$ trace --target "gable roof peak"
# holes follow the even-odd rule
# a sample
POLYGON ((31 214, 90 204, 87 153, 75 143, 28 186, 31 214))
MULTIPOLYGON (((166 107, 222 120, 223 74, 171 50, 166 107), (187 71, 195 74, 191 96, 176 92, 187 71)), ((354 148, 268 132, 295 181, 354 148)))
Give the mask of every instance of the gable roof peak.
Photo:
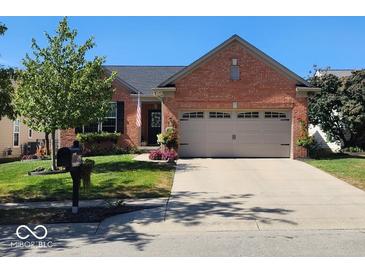
POLYGON ((172 86, 175 82, 175 81, 179 79, 188 74, 198 67, 213 55, 217 52, 224 48, 232 42, 235 41, 239 42, 240 44, 253 54, 275 69, 286 75, 287 77, 296 81, 298 86, 305 86, 309 87, 311 85, 301 77, 284 66, 248 42, 238 35, 234 34, 232 36, 200 58, 195 61, 163 82, 159 84, 159 87, 172 86))

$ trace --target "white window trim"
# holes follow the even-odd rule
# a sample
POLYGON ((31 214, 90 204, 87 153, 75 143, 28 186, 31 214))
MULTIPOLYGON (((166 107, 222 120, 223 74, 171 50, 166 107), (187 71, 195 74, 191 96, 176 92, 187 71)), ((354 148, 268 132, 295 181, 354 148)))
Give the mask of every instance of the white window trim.
POLYGON ((232 113, 228 112, 220 111, 210 111, 208 114, 208 118, 211 119, 231 119, 232 117, 232 113), (222 113, 223 116, 221 117, 217 117, 218 112, 219 113, 222 113), (211 117, 211 113, 215 113, 215 117, 211 117), (230 116, 228 117, 224 116, 226 115, 230 116))
POLYGON ((20 147, 20 121, 21 120, 17 119, 13 121, 13 133, 12 144, 14 148, 16 148, 20 147), (18 134, 18 145, 14 145, 15 140, 14 136, 15 138, 15 134, 18 134), (18 122, 18 132, 15 132, 15 125, 16 127, 15 123, 18 122))
POLYGON ((181 116, 182 119, 204 119, 205 116, 203 111, 196 111, 194 112, 183 112, 181 116), (189 117, 186 117, 187 116, 189 117))
POLYGON ((284 112, 272 111, 267 111, 265 112, 264 113, 264 118, 267 119, 284 119, 288 118, 288 114, 284 112), (278 117, 273 117, 273 113, 277 114, 278 117), (266 115, 269 113, 270 113, 270 116, 266 115))
MULTIPOLYGON (((107 116, 103 118, 105 119, 115 119, 115 132, 117 132, 117 122, 118 118, 117 107, 117 102, 112 101, 112 102, 109 103, 111 104, 115 104, 116 106, 116 108, 115 112, 116 110, 115 116, 107 116)), ((101 121, 99 122, 97 122, 97 123, 98 129, 97 127, 97 132, 102 132, 103 130, 103 122, 101 121)), ((82 133, 85 133, 85 127, 83 124, 82 129, 82 133)))
POLYGON ((249 111, 247 112, 237 112, 237 119, 259 119, 260 117, 260 112, 256 111, 249 111), (251 116, 254 114, 252 113, 257 113, 257 116, 255 117, 251 116), (250 114, 251 117, 246 117, 245 118, 246 114, 250 114), (243 117, 239 117, 240 114, 243 114, 243 117))
MULTIPOLYGON (((115 106, 115 116, 107 116, 103 118, 105 119, 115 119, 115 133, 117 130, 117 115, 118 117, 117 112, 117 102, 112 101, 111 103, 110 101, 110 104, 114 104, 115 106)), ((103 123, 102 120, 99 124, 98 128, 98 132, 104 131, 103 130, 103 123)))

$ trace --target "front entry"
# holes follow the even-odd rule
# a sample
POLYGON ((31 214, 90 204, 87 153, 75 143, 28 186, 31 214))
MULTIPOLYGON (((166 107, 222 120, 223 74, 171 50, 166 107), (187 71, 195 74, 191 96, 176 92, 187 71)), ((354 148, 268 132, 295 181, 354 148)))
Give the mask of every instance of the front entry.
POLYGON ((161 133, 161 110, 149 110, 148 115, 148 145, 156 145, 157 143, 157 134, 161 133))

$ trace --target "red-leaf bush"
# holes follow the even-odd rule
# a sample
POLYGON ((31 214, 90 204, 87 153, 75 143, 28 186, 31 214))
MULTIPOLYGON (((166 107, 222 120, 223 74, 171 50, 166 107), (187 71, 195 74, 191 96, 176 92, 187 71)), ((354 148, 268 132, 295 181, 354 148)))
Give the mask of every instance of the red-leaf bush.
POLYGON ((178 156, 175 150, 166 150, 162 151, 159 149, 151 151, 149 155, 149 159, 154 160, 177 160, 178 156))
POLYGON ((150 152, 149 157, 150 160, 162 160, 163 158, 163 152, 159 149, 155 150, 154 150, 150 152))
POLYGON ((164 151, 162 156, 163 160, 177 160, 178 156, 176 152, 174 151, 176 150, 166 150, 164 151))

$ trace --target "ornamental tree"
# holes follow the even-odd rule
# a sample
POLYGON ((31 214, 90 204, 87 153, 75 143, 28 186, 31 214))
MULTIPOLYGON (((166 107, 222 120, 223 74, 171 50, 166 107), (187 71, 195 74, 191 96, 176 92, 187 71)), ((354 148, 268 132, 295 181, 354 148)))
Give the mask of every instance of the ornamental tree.
MULTIPOLYGON (((12 103, 12 98, 14 91, 13 85, 12 81, 15 77, 14 69, 10 68, 6 68, 0 65, 0 119, 4 116, 6 116, 11 119, 15 119, 15 115, 12 103)), ((4 34, 7 29, 5 25, 0 22, 0 36, 4 35, 4 34)))
POLYGON ((365 70, 353 72, 351 76, 340 79, 334 75, 328 74, 320 76, 314 76, 309 79, 312 85, 322 88, 320 92, 309 98, 309 121, 314 125, 319 125, 328 137, 329 141, 337 141, 341 143, 344 148, 354 146, 365 148, 365 70))
POLYGON ((33 38, 32 43, 33 56, 26 55, 23 61, 25 69, 19 73, 19 84, 15 94, 15 109, 24 117, 24 121, 31 129, 51 133, 52 143, 52 168, 56 170, 55 159, 55 130, 72 128, 97 121, 107 114, 113 93, 112 82, 115 77, 114 73, 109 76, 104 75, 102 65, 105 61, 105 57, 95 57, 91 60, 87 60, 85 56, 87 52, 95 46, 93 38, 89 38, 84 44, 78 46, 75 42, 77 30, 70 30, 66 16, 59 24, 55 35, 45 34, 48 45, 42 49, 33 38))

